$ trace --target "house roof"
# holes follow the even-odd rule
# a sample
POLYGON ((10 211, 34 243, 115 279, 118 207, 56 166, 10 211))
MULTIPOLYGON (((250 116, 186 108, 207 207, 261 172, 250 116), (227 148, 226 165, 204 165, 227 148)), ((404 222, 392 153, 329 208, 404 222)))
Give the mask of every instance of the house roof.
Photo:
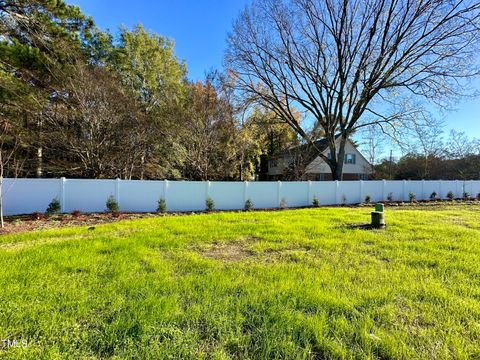
MULTIPOLYGON (((320 152, 324 152, 328 147, 328 141, 325 137, 314 141, 313 143, 315 147, 310 144, 304 144, 296 146, 293 146, 285 150, 276 156, 270 158, 279 158, 289 156, 298 156, 298 160, 305 164, 305 165, 311 163, 314 159, 318 157, 318 151, 314 148, 316 147, 320 152)), ((358 149, 357 150, 358 152, 363 159, 368 163, 368 161, 358 149)), ((346 140, 356 148, 355 144, 349 139, 346 140)), ((336 139, 340 138, 340 134, 336 134, 336 139)))
MULTIPOLYGON (((313 145, 311 144, 304 144, 290 147, 285 150, 276 157, 281 157, 291 155, 296 155, 300 154, 304 156, 304 160, 307 164, 318 156, 317 148, 321 153, 328 148, 328 142, 327 138, 317 139, 317 140, 313 141, 313 145)), ((340 134, 336 135, 336 139, 339 139, 340 134)))

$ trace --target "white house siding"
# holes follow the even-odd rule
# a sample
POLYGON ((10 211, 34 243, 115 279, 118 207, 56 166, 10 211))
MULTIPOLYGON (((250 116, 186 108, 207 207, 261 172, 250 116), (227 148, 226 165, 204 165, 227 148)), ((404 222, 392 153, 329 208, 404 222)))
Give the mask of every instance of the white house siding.
MULTIPOLYGON (((343 172, 350 174, 368 174, 370 171, 370 164, 351 142, 347 141, 345 148, 345 154, 355 154, 356 159, 355 164, 344 164, 343 172)), ((306 170, 307 174, 319 174, 323 173, 327 174, 331 172, 329 166, 319 157, 317 157, 308 165, 306 170)), ((330 150, 328 149, 323 152, 324 156, 328 156, 330 150)))

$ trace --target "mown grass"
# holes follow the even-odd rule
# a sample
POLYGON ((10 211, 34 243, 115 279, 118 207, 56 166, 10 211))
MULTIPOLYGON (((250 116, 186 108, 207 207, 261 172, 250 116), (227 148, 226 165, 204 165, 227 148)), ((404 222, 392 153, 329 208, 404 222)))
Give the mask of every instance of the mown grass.
POLYGON ((9 235, 0 237, 0 339, 27 340, 28 347, 0 349, 0 358, 72 358, 120 358, 307 359, 311 358, 414 359, 480 358, 480 206, 444 206, 431 208, 387 209, 388 229, 369 232, 352 226, 368 222, 370 208, 324 208, 275 212, 225 213, 179 217, 162 217, 128 221, 98 226, 92 231, 85 228, 69 228, 9 235))

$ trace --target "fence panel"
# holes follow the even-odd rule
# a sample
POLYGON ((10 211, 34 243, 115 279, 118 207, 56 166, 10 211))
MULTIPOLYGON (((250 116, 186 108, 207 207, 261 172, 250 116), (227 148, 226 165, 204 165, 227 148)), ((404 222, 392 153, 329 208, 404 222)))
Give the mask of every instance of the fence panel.
POLYGON ((168 211, 200 211, 205 209, 205 201, 209 196, 214 200, 216 208, 222 210, 243 209, 246 200, 250 198, 255 208, 278 208, 283 199, 287 207, 311 206, 313 198, 319 199, 322 205, 351 204, 362 202, 368 194, 373 202, 386 200, 390 197, 395 201, 408 201, 410 191, 416 195, 417 200, 429 199, 432 192, 436 192, 438 197, 445 199, 450 191, 457 197, 462 197, 465 192, 475 197, 480 191, 480 181, 383 181, 343 181, 293 182, 236 182, 142 181, 71 179, 4 179, 4 213, 8 215, 25 214, 35 212, 44 212, 52 199, 56 198, 60 200, 64 212, 79 210, 83 212, 102 212, 106 210, 106 200, 111 195, 118 201, 121 211, 132 212, 152 212, 156 210, 159 198, 165 198, 168 211))
POLYGON ((362 190, 362 201, 365 201, 366 196, 370 196, 372 202, 376 202, 384 200, 383 199, 383 190, 382 192, 383 181, 379 180, 381 181, 363 181, 362 190))
POLYGON ((455 195, 453 196, 457 196, 456 191, 457 193, 456 189, 457 185, 455 180, 451 181, 452 180, 444 180, 446 181, 442 181, 442 199, 446 199, 449 192, 451 192, 455 195))
POLYGON ((336 204, 336 192, 337 182, 333 181, 324 181, 320 182, 312 182, 311 188, 312 200, 314 196, 319 200, 322 205, 331 205, 336 204))
POLYGON ((205 209, 205 201, 208 196, 208 190, 209 182, 194 181, 190 182, 186 181, 167 181, 166 194, 165 198, 168 211, 200 211, 205 209))
POLYGON ((407 181, 406 190, 406 199, 404 200, 409 200, 409 195, 410 193, 414 194, 416 199, 419 200, 424 200, 424 185, 422 181, 415 180, 417 181, 407 181))
POLYGON ((301 207, 310 205, 311 203, 309 199, 309 182, 282 182, 281 185, 280 196, 280 200, 285 200, 287 207, 301 207))
POLYGON ((360 203, 365 199, 361 199, 360 185, 364 185, 359 181, 345 181, 343 182, 338 182, 337 203, 343 204, 347 204, 360 203))
POLYGON ((383 196, 383 200, 391 199, 394 201, 403 201, 407 200, 407 197, 405 193, 404 188, 406 181, 385 181, 384 184, 385 187, 383 196))
POLYGON ((247 183, 243 182, 210 182, 210 188, 209 195, 214 201, 216 208, 220 210, 226 210, 243 209, 246 199, 245 198, 245 194, 247 183))
POLYGON ((248 186, 248 198, 252 200, 254 208, 275 208, 279 206, 280 199, 279 196, 279 190, 281 183, 279 182, 251 182, 248 186))
POLYGON ((479 194, 480 194, 480 181, 470 181, 471 191, 471 195, 475 197, 479 194))
POLYGON ((428 180, 430 181, 425 181, 424 188, 425 196, 425 200, 431 199, 430 198, 430 196, 435 192, 437 196, 437 198, 441 198, 441 186, 440 181, 434 181, 428 180))
POLYGON ((4 213, 6 215, 11 215, 24 214, 36 212, 44 212, 48 206, 52 199, 56 198, 60 200, 61 194, 61 180, 57 179, 4 179, 3 187, 4 213))
POLYGON ((158 206, 158 202, 161 198, 165 198, 165 181, 143 181, 139 180, 127 181, 119 180, 118 202, 121 210, 123 211, 130 212, 155 212, 158 206))
POLYGON ((97 180, 69 179, 65 181, 64 192, 64 212, 70 212, 74 210, 79 210, 83 212, 102 212, 106 210, 106 202, 109 196, 116 197, 116 192, 117 180, 97 180))

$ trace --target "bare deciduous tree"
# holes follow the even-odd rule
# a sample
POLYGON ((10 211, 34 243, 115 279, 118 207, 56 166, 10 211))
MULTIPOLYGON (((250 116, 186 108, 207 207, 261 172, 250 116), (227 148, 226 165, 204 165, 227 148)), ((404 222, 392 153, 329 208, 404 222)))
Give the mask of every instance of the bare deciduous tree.
POLYGON ((46 159, 53 174, 60 175, 67 171, 78 176, 98 178, 111 177, 118 177, 128 179, 138 175, 148 130, 144 123, 142 114, 137 107, 134 97, 121 87, 116 79, 103 69, 89 67, 77 63, 75 75, 66 80, 62 90, 52 94, 51 104, 45 114, 45 133, 43 139, 45 145, 46 159))
POLYGON ((468 136, 465 132, 459 131, 451 130, 448 138, 446 143, 446 147, 445 151, 448 158, 453 159, 465 158, 470 155, 480 155, 480 140, 475 138, 471 139, 468 136))
POLYGON ((0 118, 1 122, 0 123, 0 224, 1 228, 4 228, 4 196, 8 190, 4 186, 4 178, 6 175, 16 179, 21 163, 16 157, 19 146, 19 133, 10 122, 0 118))
POLYGON ((227 63, 235 76, 238 89, 248 97, 247 101, 259 103, 273 111, 309 143, 313 143, 312 131, 319 128, 323 129, 333 156, 329 158, 319 152, 319 156, 329 164, 334 179, 342 179, 346 139, 357 129, 371 125, 394 126, 401 122, 405 113, 402 101, 406 96, 413 96, 440 105, 445 105, 447 100, 463 94, 462 81, 478 74, 476 59, 479 41, 480 3, 474 0, 260 0, 254 2, 239 17, 229 38, 229 48, 226 55, 227 63), (304 110, 309 127, 302 126, 292 115, 292 108, 304 110))
POLYGON ((445 127, 444 121, 431 115, 431 114, 425 111, 418 111, 414 117, 407 117, 407 121, 403 123, 401 128, 395 129, 394 133, 389 133, 392 144, 396 146, 407 158, 415 158, 417 162, 423 163, 419 169, 418 175, 425 180, 431 177, 432 163, 436 159, 440 158, 446 154, 445 146, 442 135, 445 127))
POLYGON ((371 166, 368 170, 373 176, 375 171, 375 166, 380 159, 385 145, 386 138, 380 128, 376 126, 370 126, 364 130, 362 138, 363 141, 362 146, 365 154, 371 166))

